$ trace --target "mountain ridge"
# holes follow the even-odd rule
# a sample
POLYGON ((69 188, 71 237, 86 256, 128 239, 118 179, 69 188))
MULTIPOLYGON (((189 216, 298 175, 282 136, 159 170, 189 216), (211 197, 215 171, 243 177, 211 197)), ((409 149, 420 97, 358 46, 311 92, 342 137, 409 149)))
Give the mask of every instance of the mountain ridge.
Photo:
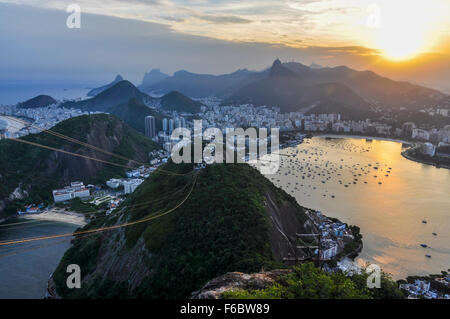
POLYGON ((101 92, 92 98, 80 101, 70 101, 66 102, 61 105, 62 107, 75 108, 80 109, 84 111, 96 111, 105 112, 109 108, 118 104, 122 103, 127 102, 132 98, 136 99, 141 102, 147 102, 155 100, 154 98, 140 91, 130 82, 126 80, 118 82, 109 88, 101 92))
MULTIPOLYGON (((76 180, 81 180, 87 183, 103 182, 112 177, 120 177, 124 175, 126 168, 107 164, 29 145, 6 139, 0 141, 0 172, 3 182, 0 188, 0 215, 12 215, 16 213, 17 209, 27 203, 39 203, 43 201, 52 202, 51 190, 65 186, 76 180), (11 194, 16 191, 24 198, 13 198, 11 194)), ((109 152, 113 153, 142 162, 148 160, 148 152, 158 147, 154 143, 121 121, 115 116, 104 114, 77 116, 59 123, 51 130, 95 146, 109 152)), ((20 138, 28 141, 44 145, 122 165, 135 165, 136 163, 126 161, 101 152, 96 151, 43 132, 37 134, 33 134, 20 138)))
POLYGON ((154 84, 163 80, 169 77, 170 76, 160 71, 160 69, 153 69, 149 72, 145 73, 142 82, 138 87, 141 91, 145 91, 154 84))
POLYGON ((181 113, 185 112, 190 113, 196 113, 200 112, 201 107, 203 104, 199 102, 193 100, 181 93, 177 91, 171 91, 165 95, 160 98, 161 109, 168 111, 176 111, 181 113))
POLYGON ((117 75, 113 81, 108 84, 105 85, 100 87, 91 89, 87 94, 88 97, 92 97, 97 95, 107 89, 113 86, 117 83, 124 80, 122 76, 121 75, 117 75))
MULTIPOLYGON (((414 110, 429 105, 433 105, 448 96, 437 90, 403 81, 396 81, 377 74, 372 71, 358 71, 345 66, 329 67, 322 67, 314 64, 307 66, 297 62, 288 62, 282 63, 278 60, 282 66, 298 75, 311 85, 337 82, 345 85, 363 100, 383 107, 397 109, 403 106, 414 110)), ((214 96, 223 98, 227 101, 245 87, 270 77, 271 67, 260 71, 238 70, 232 73, 219 75, 199 74, 193 73, 183 70, 179 71, 159 82, 155 83, 146 89, 150 91, 168 92, 175 90, 192 97, 201 97, 214 96)))
POLYGON ((331 113, 344 113, 343 118, 363 119, 370 114, 369 104, 356 94, 347 86, 339 82, 319 83, 311 82, 306 75, 310 71, 308 67, 301 65, 302 73, 295 72, 285 66, 277 59, 271 67, 269 76, 263 79, 243 87, 228 99, 221 104, 239 104, 248 103, 256 105, 279 106, 282 112, 290 112, 301 111, 309 113, 321 113, 325 108, 331 113))

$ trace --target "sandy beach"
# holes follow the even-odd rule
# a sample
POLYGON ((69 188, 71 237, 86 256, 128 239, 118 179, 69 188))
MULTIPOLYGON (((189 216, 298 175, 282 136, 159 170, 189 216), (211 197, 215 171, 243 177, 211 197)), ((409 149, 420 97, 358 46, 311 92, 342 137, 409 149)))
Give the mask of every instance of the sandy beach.
POLYGON ((39 214, 28 214, 21 216, 27 219, 44 220, 55 221, 73 224, 77 225, 82 226, 86 225, 87 223, 85 216, 81 214, 69 211, 65 211, 65 209, 53 208, 39 214))

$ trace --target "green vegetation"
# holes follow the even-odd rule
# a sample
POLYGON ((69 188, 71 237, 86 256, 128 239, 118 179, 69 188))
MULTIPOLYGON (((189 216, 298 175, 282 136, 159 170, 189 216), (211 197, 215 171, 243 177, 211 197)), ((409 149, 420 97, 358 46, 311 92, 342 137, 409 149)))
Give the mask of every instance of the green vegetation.
MULTIPOLYGON (((117 234, 124 233, 125 241, 114 254, 126 254, 138 249, 141 259, 139 267, 151 270, 151 275, 147 276, 136 288, 116 297, 162 298, 185 298, 209 280, 230 271, 255 272, 265 269, 271 269, 284 267, 273 258, 269 238, 269 228, 270 222, 264 204, 266 190, 270 190, 274 201, 281 203, 293 201, 292 197, 275 187, 254 169, 244 163, 233 165, 213 165, 201 170, 197 177, 195 188, 187 201, 173 213, 153 221, 139 224, 106 234, 111 240, 104 238, 105 243, 117 239, 117 234), (146 252, 140 248, 143 242, 146 252)), ((120 208, 105 220, 105 225, 112 225, 119 222, 139 220, 168 210, 181 201, 188 193, 195 177, 194 173, 182 176, 155 173, 138 188, 125 202, 122 207, 134 205, 130 208, 120 208)), ((95 294, 98 283, 90 278, 83 285, 81 291, 67 293, 62 287, 65 282, 56 280, 58 291, 63 297, 75 298, 88 293, 91 298, 102 297, 95 294)), ((192 164, 177 165, 169 162, 163 169, 179 173, 188 173, 192 171, 192 164)), ((74 256, 81 246, 70 248, 67 256, 74 256)), ((59 269, 63 269, 72 260, 68 257, 62 261, 59 269)), ((302 208, 298 206, 298 219, 304 220, 305 216, 302 212, 302 208)), ((114 280, 114 276, 102 273, 103 280, 114 280)), ((93 271, 92 278, 100 274, 93 271)), ((116 281, 116 285, 123 285, 120 281, 116 281)))
POLYGON ((344 248, 343 254, 345 255, 349 254, 354 253, 359 249, 362 248, 363 241, 362 240, 362 236, 360 233, 360 229, 359 227, 354 225, 350 225, 349 228, 351 231, 354 237, 354 241, 351 242, 346 244, 344 248))
MULTIPOLYGON (((29 194, 26 198, 9 203, 3 213, 8 214, 14 214, 19 208, 28 203, 50 203, 52 199, 51 190, 66 185, 72 181, 82 180, 86 183, 102 183, 109 178, 123 176, 125 169, 124 167, 103 164, 73 156, 10 140, 1 140, 0 145, 0 175, 2 179, 0 186, 0 199, 8 198, 11 193, 19 186, 29 194)), ((96 114, 71 118, 56 125, 51 130, 65 135, 128 158, 135 158, 145 162, 148 158, 148 152, 158 147, 157 145, 113 116, 102 114, 96 114)), ((91 150, 82 146, 43 132, 36 134, 32 134, 22 138, 24 140, 93 157, 123 165, 129 164, 124 160, 91 150)))
POLYGON ((278 278, 276 283, 264 289, 239 289, 227 291, 222 294, 222 297, 226 299, 373 299, 397 299, 405 297, 397 285, 387 274, 383 273, 381 279, 381 288, 368 289, 366 284, 368 275, 364 274, 347 277, 341 272, 333 273, 327 273, 314 266, 312 263, 306 263, 299 266, 293 267, 292 273, 278 278))
POLYGON ((200 112, 201 103, 193 100, 180 93, 181 92, 173 91, 161 97, 161 103, 162 109, 170 111, 184 112, 191 113, 196 113, 200 112))
POLYGON ((265 289, 253 290, 234 290, 223 293, 222 297, 228 299, 367 299, 372 297, 368 289, 361 289, 349 278, 342 273, 328 274, 316 267, 311 263, 307 263, 293 268, 293 272, 280 278, 280 282, 273 285, 265 289))
POLYGON ((80 198, 75 198, 71 200, 66 204, 60 203, 56 203, 55 206, 61 208, 62 208, 79 213, 88 215, 89 214, 96 213, 98 208, 94 205, 87 202, 83 202, 80 198))
POLYGON ((58 291, 62 296, 71 292, 71 291, 66 284, 67 274, 66 270, 68 264, 76 264, 80 266, 82 279, 84 277, 95 269, 99 249, 101 245, 101 236, 97 234, 84 239, 81 243, 80 239, 72 241, 73 247, 66 252, 58 267, 53 274, 53 278, 56 283, 65 283, 58 285, 58 291))
POLYGON ((145 133, 145 125, 144 118, 150 115, 155 117, 156 131, 162 130, 162 114, 158 112, 151 109, 144 104, 140 101, 136 99, 131 99, 125 103, 119 104, 108 109, 108 112, 115 115, 136 130, 142 133, 145 133))
POLYGON ((103 91, 92 98, 80 101, 69 101, 62 104, 62 107, 73 108, 92 111, 106 111, 113 106, 121 103, 125 103, 131 99, 135 99, 141 102, 145 100, 151 99, 149 96, 141 92, 130 82, 126 80, 118 82, 111 87, 103 91))

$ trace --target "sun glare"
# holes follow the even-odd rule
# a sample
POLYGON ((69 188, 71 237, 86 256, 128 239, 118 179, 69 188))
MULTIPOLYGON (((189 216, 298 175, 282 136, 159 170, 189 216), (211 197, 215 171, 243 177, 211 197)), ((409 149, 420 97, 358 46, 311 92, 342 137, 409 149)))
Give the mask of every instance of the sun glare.
POLYGON ((380 3, 380 23, 379 28, 375 29, 374 34, 375 47, 379 49, 386 58, 393 60, 403 60, 412 58, 417 55, 431 49, 436 40, 439 33, 439 27, 445 22, 448 17, 448 5, 441 0, 418 1, 412 0, 388 0, 380 3))

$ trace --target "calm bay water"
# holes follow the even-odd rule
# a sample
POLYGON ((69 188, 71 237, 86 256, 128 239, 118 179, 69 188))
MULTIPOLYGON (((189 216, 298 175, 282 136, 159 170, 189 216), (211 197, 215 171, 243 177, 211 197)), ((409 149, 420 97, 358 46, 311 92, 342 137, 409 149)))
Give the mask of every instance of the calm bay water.
MULTIPOLYGON (((11 246, 0 246, 0 299, 7 298, 42 298, 46 292, 47 282, 50 276, 57 266, 64 253, 70 246, 70 239, 56 239, 19 244, 11 246)), ((0 224, 0 241, 37 237, 47 235, 69 233, 74 231, 78 226, 70 224, 55 222, 27 220, 23 219, 16 219, 6 224, 0 224)))
POLYGON ((326 215, 338 218, 344 222, 360 226, 363 236, 364 248, 358 259, 361 263, 366 261, 380 265, 384 270, 392 274, 395 279, 403 278, 407 275, 437 273, 450 268, 450 170, 442 169, 408 160, 401 156, 402 144, 397 142, 380 140, 368 141, 356 138, 334 138, 314 137, 295 147, 285 149, 281 153, 294 155, 291 157, 281 156, 282 164, 278 174, 271 177, 272 182, 294 196, 301 205, 322 211, 326 215), (423 242, 428 248, 420 247, 423 242), (426 225, 421 220, 427 220, 426 225), (426 258, 427 253, 432 258, 426 258))

